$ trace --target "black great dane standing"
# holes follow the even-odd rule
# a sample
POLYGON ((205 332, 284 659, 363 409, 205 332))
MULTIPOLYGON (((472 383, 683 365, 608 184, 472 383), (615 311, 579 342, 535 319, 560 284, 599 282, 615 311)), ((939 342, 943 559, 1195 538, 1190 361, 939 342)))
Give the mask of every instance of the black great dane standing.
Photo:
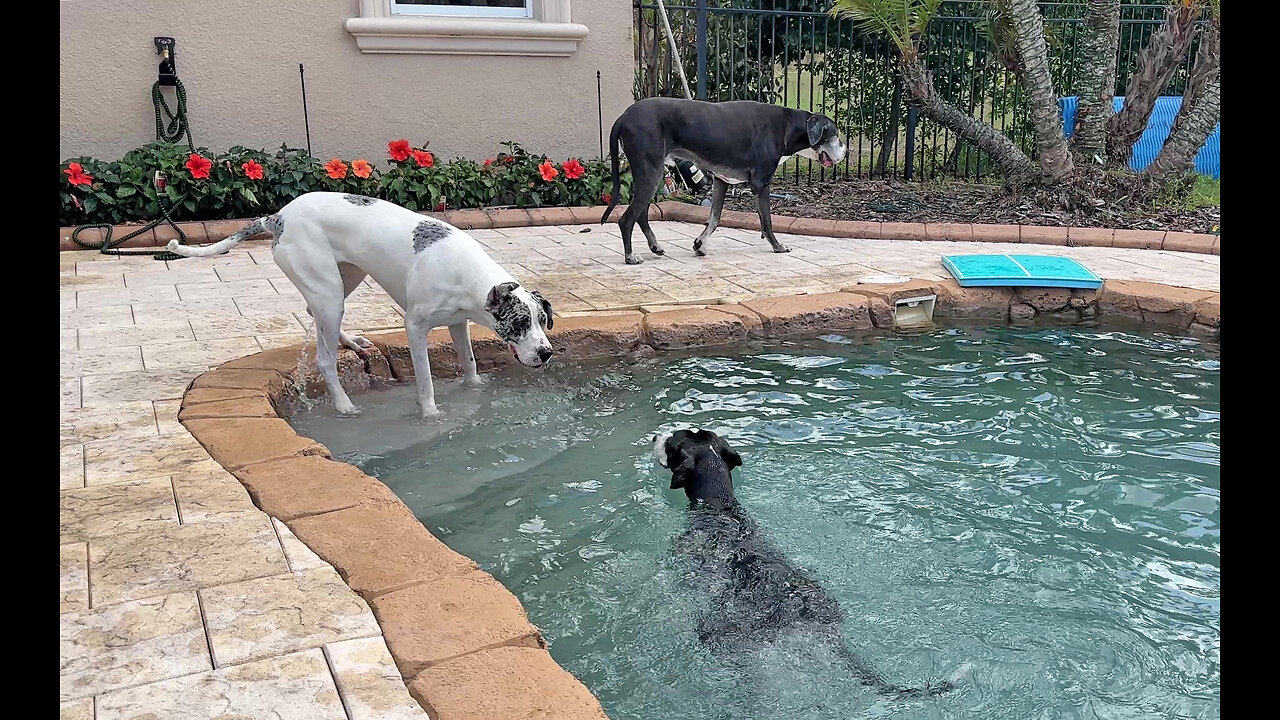
POLYGON ((632 252, 631 237, 634 226, 638 223, 653 254, 664 254, 647 220, 648 206, 662 181, 664 164, 679 159, 690 160, 714 177, 709 222, 694 244, 694 251, 701 257, 705 241, 717 226, 729 184, 747 184, 757 196, 762 235, 777 253, 790 251, 772 234, 769 187, 781 161, 792 155, 806 156, 830 168, 844 159, 847 144, 839 137, 835 123, 824 115, 752 101, 709 102, 672 98, 649 98, 634 103, 615 121, 610 136, 613 181, 611 201, 600 222, 604 223, 620 198, 619 143, 625 148, 633 176, 631 201, 619 221, 627 265, 643 262, 632 252))

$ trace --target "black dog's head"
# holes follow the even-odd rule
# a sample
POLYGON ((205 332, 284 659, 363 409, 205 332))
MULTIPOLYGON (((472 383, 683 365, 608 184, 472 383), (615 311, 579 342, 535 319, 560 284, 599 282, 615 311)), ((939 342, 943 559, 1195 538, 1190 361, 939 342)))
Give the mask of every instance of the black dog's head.
POLYGON ((728 505, 737 502, 734 496, 731 470, 742 465, 741 456, 714 432, 695 428, 659 434, 654 437, 654 457, 660 465, 672 471, 671 489, 684 489, 687 496, 692 500, 728 505))
POLYGON ((810 114, 805 121, 805 131, 808 148, 801 150, 797 154, 816 160, 826 167, 832 167, 844 159, 847 149, 845 142, 841 139, 835 122, 826 116, 819 114, 810 114))

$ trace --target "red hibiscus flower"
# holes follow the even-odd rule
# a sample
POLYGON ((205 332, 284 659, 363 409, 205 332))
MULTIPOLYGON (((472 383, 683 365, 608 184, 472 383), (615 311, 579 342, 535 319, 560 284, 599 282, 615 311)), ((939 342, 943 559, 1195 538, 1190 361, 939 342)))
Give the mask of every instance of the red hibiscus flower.
POLYGON ((508 155, 502 158, 502 162, 509 165, 515 163, 515 156, 508 155))
POLYGON ((64 172, 68 177, 70 184, 75 185, 91 185, 93 181, 93 177, 84 172, 81 164, 74 162, 69 164, 68 168, 64 172))
POLYGON ((388 154, 391 159, 398 162, 407 159, 411 153, 411 146, 407 140, 402 139, 391 141, 388 145, 388 154))
POLYGON ((541 164, 537 166, 543 180, 550 183, 560 173, 548 159, 541 164))
POLYGON ((260 180, 264 177, 263 168, 260 164, 253 160, 250 160, 241 166, 244 171, 247 178, 254 180, 260 180))
POLYGON ((491 167, 494 163, 494 159, 490 158, 491 159, 486 159, 483 164, 483 167, 487 168, 491 167))
POLYGON ((421 150, 412 150, 412 156, 414 160, 419 167, 431 168, 434 164, 434 156, 429 152, 421 150))
POLYGON ((562 165, 563 170, 566 178, 572 180, 580 178, 585 172, 585 167, 575 158, 571 158, 562 165))
POLYGON ((338 158, 333 158, 323 167, 331 179, 342 179, 347 176, 348 166, 338 158))
POLYGON ((601 200, 603 204, 608 205, 612 203, 612 197, 611 193, 605 193, 601 195, 601 200))
POLYGON ((212 166, 212 162, 196 153, 191 153, 186 163, 184 164, 194 179, 206 179, 210 177, 210 170, 212 166))
POLYGON ((363 159, 357 159, 351 163, 351 169, 353 174, 362 179, 367 178, 372 174, 373 168, 367 160, 363 159))

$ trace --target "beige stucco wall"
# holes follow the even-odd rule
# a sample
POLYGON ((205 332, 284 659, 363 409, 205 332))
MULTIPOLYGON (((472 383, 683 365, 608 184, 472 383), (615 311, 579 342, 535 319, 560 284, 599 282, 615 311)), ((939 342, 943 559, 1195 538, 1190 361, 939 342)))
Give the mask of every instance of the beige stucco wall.
POLYGON ((361 53, 342 23, 358 13, 357 0, 213 0, 62 0, 60 9, 60 159, 86 154, 109 160, 154 139, 154 114, 150 93, 159 62, 152 37, 176 37, 177 72, 186 88, 194 142, 218 152, 234 145, 276 150, 283 141, 294 147, 306 147, 298 64, 304 63, 313 153, 321 157, 386 159, 386 141, 404 137, 416 144, 430 139, 430 149, 442 157, 492 158, 503 140, 512 139, 556 159, 599 155, 595 72, 601 71, 605 133, 632 98, 631 0, 572 0, 572 21, 588 26, 589 34, 570 57, 469 56, 361 53))

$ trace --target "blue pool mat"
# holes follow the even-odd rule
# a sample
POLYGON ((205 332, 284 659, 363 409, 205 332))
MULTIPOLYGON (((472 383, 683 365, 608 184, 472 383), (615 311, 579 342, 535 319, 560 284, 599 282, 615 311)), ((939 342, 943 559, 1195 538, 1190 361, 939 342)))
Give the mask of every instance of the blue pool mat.
POLYGON ((1095 289, 1102 287, 1103 280, 1074 260, 1062 257, 1029 255, 954 255, 942 257, 942 262, 961 287, 1005 286, 1063 287, 1068 288, 1095 289))

